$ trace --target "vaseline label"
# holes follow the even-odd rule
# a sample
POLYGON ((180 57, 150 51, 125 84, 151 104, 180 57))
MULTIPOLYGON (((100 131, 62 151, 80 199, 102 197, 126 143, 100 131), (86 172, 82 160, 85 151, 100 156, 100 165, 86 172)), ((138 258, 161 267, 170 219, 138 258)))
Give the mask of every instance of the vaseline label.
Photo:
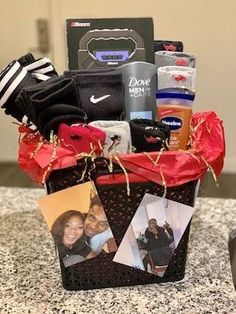
POLYGON ((171 131, 180 129, 181 127, 182 129, 182 119, 180 119, 176 117, 166 117, 161 119, 161 122, 166 125, 169 126, 169 127, 171 131))

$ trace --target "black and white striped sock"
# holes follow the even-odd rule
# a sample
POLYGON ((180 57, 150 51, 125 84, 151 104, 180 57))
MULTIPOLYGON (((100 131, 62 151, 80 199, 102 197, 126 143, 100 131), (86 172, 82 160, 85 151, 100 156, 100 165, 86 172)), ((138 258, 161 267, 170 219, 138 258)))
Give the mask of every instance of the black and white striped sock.
POLYGON ((31 75, 25 68, 21 66, 19 62, 15 60, 9 64, 0 74, 0 107, 5 109, 5 113, 14 117, 20 122, 25 113, 19 108, 14 103, 16 98, 18 94, 22 89, 22 88, 27 86, 36 84, 36 80, 31 75))
POLYGON ((6 103, 8 99, 20 83, 23 81, 27 74, 27 71, 21 66, 19 62, 15 61, 11 63, 1 72, 0 77, 0 106, 4 108, 6 103))
POLYGON ((37 79, 37 81, 44 81, 52 77, 52 76, 56 76, 58 75, 50 60, 46 57, 41 58, 37 60, 35 60, 34 56, 30 53, 28 53, 17 60, 27 71, 31 73, 33 77, 37 79))
POLYGON ((16 105, 15 101, 18 95, 22 89, 31 86, 35 85, 39 82, 47 81, 49 79, 56 76, 57 78, 57 73, 51 63, 49 59, 45 57, 37 60, 36 61, 34 57, 30 52, 17 60, 12 61, 7 67, 0 72, 0 107, 4 108, 7 115, 10 115, 15 118, 19 121, 22 122, 24 115, 28 116, 26 111, 24 107, 16 105))
POLYGON ((50 60, 46 57, 43 58, 29 62, 29 64, 25 65, 24 66, 25 69, 32 74, 32 76, 36 78, 39 81, 43 81, 48 79, 53 76, 57 76, 58 75, 50 60))

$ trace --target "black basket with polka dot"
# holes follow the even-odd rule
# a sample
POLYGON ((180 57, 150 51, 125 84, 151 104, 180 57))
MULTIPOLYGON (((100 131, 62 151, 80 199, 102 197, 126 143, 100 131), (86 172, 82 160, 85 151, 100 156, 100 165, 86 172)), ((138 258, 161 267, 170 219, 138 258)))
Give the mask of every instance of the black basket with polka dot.
MULTIPOLYGON (((185 274, 185 268, 190 227, 189 223, 172 257, 163 278, 144 271, 118 263, 112 261, 114 257, 115 253, 101 253, 96 257, 73 265, 65 268, 63 262, 60 260, 63 287, 68 290, 83 290, 99 288, 139 285, 145 284, 171 282, 182 280, 185 274)), ((163 197, 164 187, 153 182, 145 182, 139 183, 135 183, 130 183, 130 195, 127 194, 127 184, 103 185, 96 185, 97 190, 105 211, 117 245, 119 246, 130 223, 145 194, 147 193, 163 197)), ((78 184, 91 180, 95 180, 100 173, 105 173, 109 174, 107 163, 97 160, 95 166, 82 159, 77 166, 58 170, 52 172, 47 182, 47 189, 49 194, 78 184), (87 170, 83 174, 85 166, 87 170)), ((167 188, 167 192, 166 197, 171 200, 182 203, 193 207, 195 196, 196 181, 191 181, 187 183, 179 186, 167 188)), ((113 171, 120 171, 119 166, 115 166, 113 171)))

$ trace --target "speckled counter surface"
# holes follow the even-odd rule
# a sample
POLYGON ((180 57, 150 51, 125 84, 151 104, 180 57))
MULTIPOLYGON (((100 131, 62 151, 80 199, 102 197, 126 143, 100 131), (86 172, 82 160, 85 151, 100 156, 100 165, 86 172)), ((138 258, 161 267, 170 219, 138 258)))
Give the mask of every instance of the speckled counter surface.
POLYGON ((82 313, 100 314, 111 313, 133 314, 138 313, 166 313, 170 314, 185 313, 236 313, 236 293, 233 286, 231 274, 227 244, 229 231, 236 228, 236 200, 210 199, 198 198, 196 204, 196 210, 193 218, 190 237, 188 259, 186 267, 186 276, 183 282, 160 285, 155 284, 151 285, 129 287, 113 288, 98 290, 72 292, 64 290, 61 284, 59 264, 55 257, 53 241, 37 205, 37 199, 44 194, 44 190, 36 189, 14 189, 1 187, 0 192, 0 313, 38 313, 63 313, 67 314, 82 313))

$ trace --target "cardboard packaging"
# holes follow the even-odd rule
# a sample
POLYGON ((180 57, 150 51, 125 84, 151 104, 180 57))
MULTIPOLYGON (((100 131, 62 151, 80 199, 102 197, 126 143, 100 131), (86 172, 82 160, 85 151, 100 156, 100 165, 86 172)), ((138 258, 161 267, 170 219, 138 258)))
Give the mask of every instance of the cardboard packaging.
POLYGON ((103 67, 117 67, 128 62, 139 61, 145 61, 150 63, 154 63, 154 46, 153 23, 152 18, 108 18, 106 19, 67 19, 67 34, 68 56, 68 66, 69 70, 85 69, 103 67))

